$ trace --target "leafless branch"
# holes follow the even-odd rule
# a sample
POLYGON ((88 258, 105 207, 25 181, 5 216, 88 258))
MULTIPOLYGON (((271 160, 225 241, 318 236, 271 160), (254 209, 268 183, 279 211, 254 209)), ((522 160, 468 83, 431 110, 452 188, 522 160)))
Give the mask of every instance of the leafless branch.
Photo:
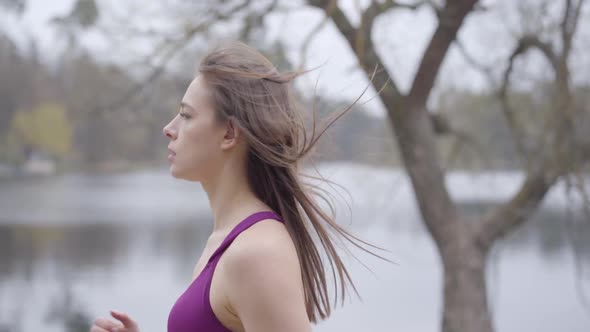
POLYGON ((448 1, 439 16, 439 23, 426 49, 418 67, 418 70, 414 78, 408 97, 408 101, 412 109, 423 109, 426 104, 428 96, 434 84, 436 77, 445 55, 450 45, 456 38, 457 31, 462 24, 465 17, 474 7, 476 0, 465 0, 461 1, 448 1))
POLYGON ((375 17, 390 10, 395 9, 399 9, 416 10, 425 5, 429 5, 429 4, 433 7, 435 7, 432 1, 427 0, 417 1, 413 3, 401 3, 397 1, 393 0, 386 0, 382 2, 377 0, 373 0, 370 5, 365 11, 362 15, 366 15, 366 18, 372 21, 375 17))
POLYGON ((516 148, 522 158, 527 162, 529 157, 535 153, 526 145, 526 137, 521 125, 519 124, 514 110, 510 105, 508 95, 511 74, 513 70, 516 59, 531 49, 537 49, 542 52, 549 62, 556 73, 559 67, 559 60, 552 47, 549 43, 541 41, 537 36, 532 36, 528 35, 521 38, 516 47, 511 54, 508 61, 508 65, 503 74, 501 83, 497 94, 501 103, 501 107, 510 129, 515 142, 516 148))
POLYGON ((264 25, 264 18, 265 14, 274 11, 278 8, 278 0, 273 0, 263 11, 263 13, 253 12, 247 15, 244 19, 244 26, 241 35, 243 40, 249 40, 251 32, 256 28, 264 25))
POLYGON ((463 43, 458 39, 455 40, 455 45, 457 49, 461 54, 467 62, 470 65, 482 74, 488 81, 491 86, 494 87, 497 85, 494 78, 493 73, 493 66, 486 66, 485 64, 481 63, 473 56, 469 53, 463 43))
POLYGON ((529 218, 539 205, 551 186, 555 183, 558 177, 557 172, 553 171, 543 164, 540 164, 528 173, 517 194, 508 202, 493 210, 484 217, 478 233, 477 242, 482 248, 489 249, 496 239, 500 238, 520 225, 529 218))
POLYGON ((386 68, 372 45, 371 33, 372 21, 378 13, 366 10, 363 14, 361 25, 358 29, 353 26, 334 0, 308 0, 309 4, 323 10, 332 20, 338 29, 346 39, 349 45, 355 53, 361 67, 369 77, 375 67, 382 69, 374 78, 373 85, 377 91, 384 86, 383 94, 389 95, 395 99, 401 98, 401 94, 392 77, 391 73, 387 72, 386 68))
POLYGON ((563 55, 565 59, 569 58, 569 54, 571 50, 572 43, 573 37, 577 29, 580 13, 585 0, 578 0, 578 2, 574 4, 574 0, 566 0, 566 3, 564 12, 560 26, 561 32, 561 36, 563 44, 563 55))
POLYGON ((434 5, 431 0, 430 2, 429 0, 417 1, 413 3, 407 4, 409 3, 399 3, 398 1, 392 0, 387 0, 380 4, 377 0, 372 2, 377 5, 382 12, 386 11, 393 8, 401 8, 406 9, 415 10, 421 7, 421 6, 430 4, 430 5, 434 6, 434 5))
MULTIPOLYGON (((548 174, 547 165, 543 159, 536 163, 527 165, 528 174, 518 193, 507 203, 491 212, 484 220, 479 237, 480 244, 488 249, 494 241, 525 221, 539 204, 552 184, 556 181, 558 174, 548 174)), ((532 153, 525 144, 525 134, 516 120, 515 113, 508 101, 508 87, 516 58, 532 48, 538 48, 547 58, 557 72, 557 58, 551 46, 541 41, 535 36, 524 36, 519 41, 515 49, 510 56, 508 65, 504 73, 500 89, 498 95, 502 103, 502 109, 511 130, 518 152, 527 160, 532 153)))
POLYGON ((525 148, 524 135, 516 119, 514 110, 512 108, 508 100, 508 91, 510 79, 510 75, 513 69, 515 58, 516 60, 518 48, 512 54, 509 59, 509 63, 504 73, 502 82, 498 94, 501 104, 502 110, 510 129, 515 142, 516 148, 520 156, 522 156, 526 161, 528 153, 527 149, 525 148))
MULTIPOLYGON (((490 246, 494 241, 522 223, 540 203, 548 190, 556 181, 559 177, 575 170, 578 165, 570 165, 570 157, 566 154, 577 154, 582 151, 573 151, 574 147, 562 145, 568 142, 567 134, 563 132, 565 126, 559 126, 551 133, 557 135, 559 145, 555 145, 556 149, 555 155, 548 158, 541 156, 539 160, 529 164, 526 178, 518 193, 506 204, 496 209, 487 215, 482 225, 479 239, 482 246, 490 246), (566 156, 566 161, 559 159, 566 156)), ((567 54, 571 45, 571 39, 575 31, 576 26, 583 0, 574 5, 572 0, 566 0, 566 7, 561 26, 561 35, 564 48, 561 54, 556 53, 552 45, 533 35, 522 36, 510 57, 508 65, 504 73, 501 87, 498 93, 503 102, 504 111, 522 154, 530 154, 535 151, 526 151, 523 141, 524 136, 515 120, 514 113, 507 101, 507 94, 510 76, 516 58, 531 49, 538 49, 550 63, 555 73, 555 79, 558 89, 557 101, 553 113, 557 122, 563 121, 569 110, 571 96, 567 82, 569 78, 567 63, 567 54)))
MULTIPOLYGON (((107 104, 96 107, 93 112, 114 111, 125 105, 142 91, 161 75, 164 71, 166 66, 174 56, 180 52, 185 47, 197 36, 207 30, 209 26, 215 23, 228 20, 238 13, 248 8, 253 0, 247 0, 225 11, 221 11, 211 15, 211 19, 202 22, 196 25, 186 27, 183 35, 175 39, 166 39, 153 49, 154 50, 148 59, 160 58, 159 64, 155 66, 145 79, 126 92, 119 98, 107 104)), ((268 13, 277 2, 273 1, 268 9, 260 15, 268 13)))
POLYGON ((526 53, 530 49, 535 48, 542 52, 552 66, 555 71, 558 71, 558 66, 559 60, 554 48, 550 43, 543 41, 538 37, 534 35, 525 35, 520 39, 516 48, 512 53, 511 58, 526 53))

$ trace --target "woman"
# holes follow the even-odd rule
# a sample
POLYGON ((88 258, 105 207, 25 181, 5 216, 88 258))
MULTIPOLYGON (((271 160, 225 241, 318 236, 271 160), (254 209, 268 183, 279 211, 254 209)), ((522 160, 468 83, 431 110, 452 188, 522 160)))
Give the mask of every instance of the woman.
MULTIPOLYGON (((182 100, 179 112, 164 129, 164 134, 170 139, 169 150, 170 171, 174 177, 199 182, 207 193, 214 221, 213 230, 194 269, 193 280, 171 309, 168 320, 168 332, 206 331, 287 332, 311 331, 311 324, 329 316, 331 309, 326 283, 324 261, 311 235, 318 237, 335 277, 337 272, 343 302, 346 281, 354 286, 333 244, 329 230, 358 246, 358 242, 367 243, 353 236, 339 226, 319 208, 311 194, 318 194, 315 188, 300 181, 297 167, 324 132, 345 110, 327 124, 317 136, 314 131, 311 138, 306 134, 304 121, 292 98, 289 82, 300 73, 281 73, 259 52, 241 43, 235 43, 212 51, 201 60, 196 78, 191 82, 182 100)), ((136 322, 124 313, 110 312, 116 320, 98 319, 90 331, 139 331, 136 322)))

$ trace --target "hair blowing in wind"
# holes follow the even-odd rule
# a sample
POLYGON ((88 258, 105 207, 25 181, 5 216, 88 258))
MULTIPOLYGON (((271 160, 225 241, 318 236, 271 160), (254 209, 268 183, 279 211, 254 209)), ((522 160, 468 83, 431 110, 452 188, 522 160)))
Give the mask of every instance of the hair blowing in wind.
POLYGON ((235 42, 212 50, 202 59, 197 71, 211 90, 213 103, 218 121, 230 121, 242 131, 248 143, 247 172, 250 185, 257 197, 280 214, 296 248, 301 268, 307 314, 312 323, 330 316, 331 309, 326 276, 328 261, 335 286, 334 304, 340 296, 343 302, 346 295, 347 283, 358 293, 345 266, 334 245, 334 239, 345 239, 357 247, 375 256, 386 259, 364 248, 361 244, 381 249, 356 237, 341 226, 319 206, 318 199, 326 202, 333 213, 335 209, 325 196, 327 192, 315 185, 301 181, 304 177, 324 181, 328 180, 300 173, 301 164, 326 130, 339 118, 351 109, 353 105, 331 117, 317 131, 314 117, 310 134, 306 126, 304 114, 294 98, 291 85, 293 79, 306 72, 292 72, 280 73, 269 60, 256 50, 244 44, 235 42), (322 259, 320 248, 324 250, 326 259, 322 259), (317 234, 317 241, 312 240, 317 234))

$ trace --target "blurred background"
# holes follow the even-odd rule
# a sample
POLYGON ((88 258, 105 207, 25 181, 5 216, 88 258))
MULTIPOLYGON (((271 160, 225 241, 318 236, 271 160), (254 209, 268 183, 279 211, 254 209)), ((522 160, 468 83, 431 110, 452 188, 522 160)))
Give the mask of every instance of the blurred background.
POLYGON ((333 126, 322 139, 314 158, 318 173, 343 187, 325 185, 337 207, 337 221, 365 239, 390 251, 384 254, 397 264, 389 264, 357 250, 345 258, 362 299, 349 296, 327 321, 314 325, 314 331, 510 332, 590 331, 590 30, 590 4, 583 0, 404 0, 293 0, 225 1, 0 0, 0 331, 87 331, 96 317, 107 316, 110 309, 126 311, 139 322, 142 331, 164 331, 170 307, 190 282, 193 268, 213 225, 206 196, 198 184, 176 180, 169 176, 163 127, 174 115, 201 55, 220 40, 241 40, 263 51, 281 71, 318 67, 294 83, 306 113, 316 111, 321 119, 345 108, 361 96, 354 108, 333 126))

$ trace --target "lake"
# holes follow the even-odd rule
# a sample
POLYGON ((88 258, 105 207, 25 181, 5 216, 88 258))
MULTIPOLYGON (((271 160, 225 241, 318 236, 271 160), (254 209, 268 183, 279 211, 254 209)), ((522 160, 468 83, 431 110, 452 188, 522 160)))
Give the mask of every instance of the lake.
MULTIPOLYGON (((199 185, 173 179, 166 169, 104 175, 78 173, 49 177, 0 180, 0 331, 80 331, 96 317, 108 315, 110 309, 125 311, 138 321, 143 332, 165 331, 168 313, 176 299, 189 284, 193 268, 213 226, 207 198, 199 185)), ((363 301, 350 294, 343 307, 337 307, 331 318, 313 327, 316 332, 369 331, 397 331, 432 332, 439 331, 441 312, 441 266, 433 244, 421 223, 407 178, 401 170, 380 168, 343 163, 332 163, 319 166, 322 175, 340 184, 348 191, 326 186, 333 193, 339 222, 363 238, 388 250, 385 255, 397 264, 387 263, 359 251, 352 251, 367 268, 348 255, 344 257, 363 301)), ((527 224, 496 245, 491 254, 487 270, 488 290, 494 323, 498 332, 590 332, 590 228, 590 221, 582 215, 578 196, 569 197, 562 186, 557 186, 546 198, 542 207, 527 224)), ((478 213, 504 200, 517 189, 522 176, 512 172, 470 174, 465 172, 450 173, 447 180, 452 195, 467 213, 478 213)))

